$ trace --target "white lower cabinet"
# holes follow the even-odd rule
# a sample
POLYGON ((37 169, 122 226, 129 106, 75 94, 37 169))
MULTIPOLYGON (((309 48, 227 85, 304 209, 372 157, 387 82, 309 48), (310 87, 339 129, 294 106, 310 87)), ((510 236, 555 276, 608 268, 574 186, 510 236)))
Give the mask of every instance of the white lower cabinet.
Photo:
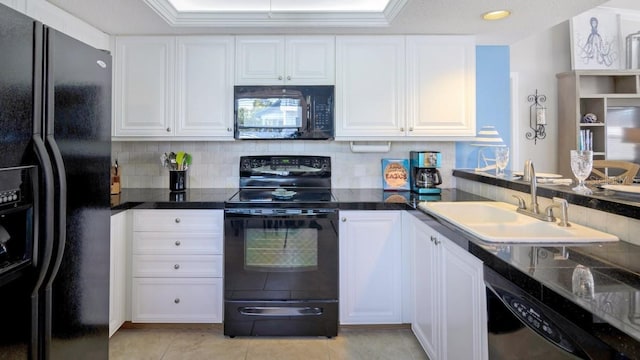
POLYGON ((414 318, 412 324, 412 330, 430 359, 476 359, 483 360, 488 358, 486 320, 486 301, 482 262, 418 219, 410 215, 411 219, 407 224, 414 248, 414 318))
POLYGON ((127 293, 127 267, 128 251, 127 247, 128 241, 128 212, 125 211, 111 216, 110 233, 110 288, 109 311, 109 336, 113 335, 127 319, 126 305, 127 293))
POLYGON ((142 322, 217 323, 222 322, 223 294, 223 210, 135 210, 133 216, 132 271, 132 322, 142 322))
POLYGON ((340 255, 340 324, 396 324, 402 322, 402 247, 402 232, 401 211, 340 211, 339 249, 340 255))

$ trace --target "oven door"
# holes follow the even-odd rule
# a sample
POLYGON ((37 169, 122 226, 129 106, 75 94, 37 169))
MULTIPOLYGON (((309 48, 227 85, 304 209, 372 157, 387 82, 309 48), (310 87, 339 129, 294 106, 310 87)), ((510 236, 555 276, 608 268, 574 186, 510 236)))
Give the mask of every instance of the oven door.
POLYGON ((225 301, 279 301, 338 300, 338 215, 335 209, 302 210, 298 209, 226 209, 225 214, 225 301))

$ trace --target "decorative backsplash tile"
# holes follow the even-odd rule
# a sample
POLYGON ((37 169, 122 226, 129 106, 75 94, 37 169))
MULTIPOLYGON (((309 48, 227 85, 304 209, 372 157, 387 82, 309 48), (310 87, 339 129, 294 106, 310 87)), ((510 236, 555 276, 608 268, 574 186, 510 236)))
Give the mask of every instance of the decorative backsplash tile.
POLYGON ((234 188, 238 187, 239 157, 246 155, 309 155, 330 156, 332 160, 332 188, 382 188, 381 158, 409 158, 409 152, 413 150, 420 151, 425 150, 442 152, 442 166, 440 170, 443 182, 442 188, 453 187, 452 171, 455 164, 455 142, 393 142, 389 153, 353 153, 348 142, 324 141, 235 141, 233 142, 112 142, 112 161, 118 160, 121 171, 122 186, 126 188, 169 188, 168 170, 161 166, 160 155, 165 152, 185 151, 192 155, 193 163, 188 171, 190 188, 234 188))

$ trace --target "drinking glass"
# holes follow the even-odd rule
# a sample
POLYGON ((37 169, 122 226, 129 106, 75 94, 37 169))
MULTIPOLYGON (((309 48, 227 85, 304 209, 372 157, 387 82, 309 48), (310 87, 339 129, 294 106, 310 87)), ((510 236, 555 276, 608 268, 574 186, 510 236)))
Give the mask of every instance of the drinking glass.
POLYGON ((585 180, 590 174, 592 170, 593 164, 593 152, 589 150, 571 150, 571 168, 574 175, 578 181, 578 186, 574 187, 572 190, 586 194, 592 193, 592 191, 585 186, 585 180))
POLYGON ((505 169, 508 163, 509 159, 509 148, 505 146, 501 146, 495 148, 496 171, 496 176, 501 177, 505 175, 505 169))
POLYGON ((577 296, 583 298, 590 299, 594 299, 594 278, 589 268, 579 264, 574 269, 572 275, 572 292, 577 296))

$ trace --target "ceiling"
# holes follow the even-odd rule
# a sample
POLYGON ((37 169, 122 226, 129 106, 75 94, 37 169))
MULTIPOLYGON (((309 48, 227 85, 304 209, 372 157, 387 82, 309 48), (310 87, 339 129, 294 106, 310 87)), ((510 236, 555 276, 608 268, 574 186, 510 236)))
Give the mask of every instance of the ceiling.
POLYGON ((276 26, 262 23, 258 26, 231 26, 227 24, 223 26, 171 26, 142 0, 46 0, 50 3, 63 9, 108 34, 119 35, 220 34, 401 34, 476 34, 478 44, 510 44, 541 30, 549 28, 566 20, 584 11, 600 5, 616 7, 627 7, 640 12, 640 2, 636 0, 571 0, 535 0, 408 0, 388 26, 376 26, 352 25, 338 26, 309 21, 302 26, 298 23, 293 25, 281 22, 276 26), (482 13, 501 8, 510 9, 513 15, 500 21, 488 22, 481 19, 482 13))

